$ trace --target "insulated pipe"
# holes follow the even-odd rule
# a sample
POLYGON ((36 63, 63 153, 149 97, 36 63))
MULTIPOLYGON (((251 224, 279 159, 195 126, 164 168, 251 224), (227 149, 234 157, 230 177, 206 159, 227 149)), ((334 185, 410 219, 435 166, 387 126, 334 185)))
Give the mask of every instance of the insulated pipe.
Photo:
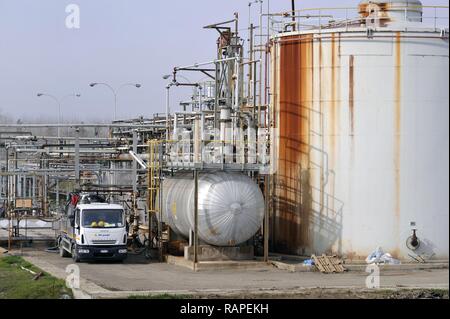
POLYGON ((235 77, 236 75, 235 93, 235 102, 234 100, 235 105, 235 109, 236 111, 239 110, 240 106, 239 104, 240 90, 240 60, 238 57, 236 60, 236 68, 235 73, 236 71, 235 77))
MULTIPOLYGON (((231 112, 231 107, 222 107, 220 110, 220 139, 223 145, 223 155, 226 163, 231 163, 233 154, 233 147, 231 143, 232 139, 231 112)), ((220 160, 223 162, 223 159, 220 160)))
POLYGON ((165 124, 166 131, 166 140, 169 141, 170 139, 170 89, 173 84, 174 83, 169 83, 166 87, 166 119, 165 121, 166 125, 165 124))
POLYGON ((173 134, 173 139, 177 139, 178 121, 178 113, 174 113, 174 122, 173 131, 172 136, 173 134))
MULTIPOLYGON (((132 178, 133 192, 136 193, 137 191, 137 168, 136 161, 133 161, 132 164, 132 178)), ((133 154, 136 154, 138 150, 138 136, 136 131, 133 131, 133 154)), ((134 155, 129 154, 132 156, 134 155)))
POLYGON ((140 159, 136 153, 132 151, 129 151, 129 153, 136 162, 144 169, 148 169, 148 166, 141 160, 143 159, 140 159))
POLYGON ((257 159, 257 134, 253 117, 249 115, 246 116, 247 120, 247 140, 248 146, 247 144, 248 154, 247 163, 251 164, 255 164, 258 162, 257 159))

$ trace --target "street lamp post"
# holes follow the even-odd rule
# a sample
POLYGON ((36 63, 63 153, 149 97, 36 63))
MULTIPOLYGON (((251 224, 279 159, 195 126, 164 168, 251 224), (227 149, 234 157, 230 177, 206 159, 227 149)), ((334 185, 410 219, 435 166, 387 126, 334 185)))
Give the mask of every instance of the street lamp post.
MULTIPOLYGON (((66 99, 70 97, 76 97, 78 98, 82 96, 79 93, 66 95, 61 98, 57 98, 56 96, 50 94, 44 93, 38 93, 37 96, 40 97, 46 96, 52 99, 57 103, 58 107, 58 125, 62 124, 61 123, 61 108, 62 102, 66 99)), ((58 126, 57 131, 58 138, 60 138, 60 126, 59 128, 58 126)))
POLYGON ((132 86, 137 88, 141 88, 142 85, 138 83, 126 83, 122 85, 116 90, 110 85, 106 83, 95 83, 95 82, 90 84, 90 87, 94 87, 98 85, 102 85, 105 86, 110 89, 113 94, 114 98, 114 121, 116 121, 117 117, 117 95, 118 93, 123 87, 128 86, 132 86))
MULTIPOLYGON (((50 94, 42 93, 38 93, 37 96, 40 97, 46 96, 54 100, 58 105, 58 126, 57 131, 58 139, 60 139, 60 133, 61 117, 61 108, 62 102, 66 99, 70 97, 76 97, 78 98, 82 96, 79 93, 66 95, 61 98, 57 98, 56 96, 50 94)), ((59 190, 59 180, 57 177, 56 182, 56 206, 59 210, 59 203, 60 203, 59 199, 60 195, 59 190)), ((59 140, 59 143, 62 144, 62 140, 59 140)))

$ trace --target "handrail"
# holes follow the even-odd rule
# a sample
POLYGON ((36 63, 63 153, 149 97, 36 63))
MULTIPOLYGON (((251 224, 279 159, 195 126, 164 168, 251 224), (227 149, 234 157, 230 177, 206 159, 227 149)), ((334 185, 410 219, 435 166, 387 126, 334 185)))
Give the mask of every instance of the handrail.
MULTIPOLYGON (((295 26, 294 30, 310 30, 328 28, 339 25, 343 26, 347 29, 351 26, 367 18, 361 16, 361 7, 324 7, 320 8, 306 8, 295 10, 296 23, 292 21, 292 10, 282 12, 265 14, 269 20, 269 29, 271 34, 282 32, 287 32, 289 28, 295 26)), ((445 8, 447 13, 450 6, 440 6, 393 5, 389 8, 394 11, 399 11, 404 10, 406 16, 408 11, 415 11, 415 9, 421 9, 422 13, 420 17, 416 17, 417 20, 424 21, 434 21, 434 29, 444 28, 448 28, 448 24, 440 21, 449 20, 448 13, 444 14, 441 11, 445 8)), ((372 19, 380 19, 378 16, 372 19)))
MULTIPOLYGON (((289 17, 292 17, 292 12, 298 12, 298 13, 310 11, 317 11, 322 10, 320 11, 329 10, 359 10, 359 8, 355 7, 318 7, 316 8, 306 8, 300 9, 293 11, 292 10, 275 13, 265 14, 265 16, 284 16, 289 15, 289 17)), ((392 6, 389 8, 397 8, 395 9, 402 8, 422 8, 435 9, 433 8, 440 9, 449 9, 450 7, 450 6, 427 6, 424 5, 420 6, 392 6)))

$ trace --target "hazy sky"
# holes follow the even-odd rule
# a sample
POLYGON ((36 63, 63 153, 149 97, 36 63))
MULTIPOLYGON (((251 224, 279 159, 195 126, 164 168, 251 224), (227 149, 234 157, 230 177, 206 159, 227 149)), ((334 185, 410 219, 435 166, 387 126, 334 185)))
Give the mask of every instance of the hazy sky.
MULTIPOLYGON (((165 108, 165 81, 161 76, 169 73, 174 66, 213 60, 217 35, 215 31, 201 29, 204 25, 231 19, 236 11, 240 12, 242 29, 247 27, 249 0, 72 0, 0 0, 0 113, 23 118, 48 118, 57 121, 57 106, 51 99, 35 97, 39 91, 61 96, 77 92, 82 94, 82 98, 65 100, 63 107, 63 117, 84 120, 91 118, 111 120, 113 116, 113 95, 104 87, 89 88, 89 82, 107 82, 116 87, 128 82, 142 83, 143 87, 139 89, 127 87, 120 91, 118 101, 118 117, 122 118, 143 115, 147 117, 156 112, 163 112, 165 108), (80 6, 80 29, 67 29, 65 23, 67 15, 65 7, 72 3, 80 6)), ((297 0, 298 8, 342 6, 356 6, 359 0, 297 0)), ((290 6, 291 0, 270 0, 272 11, 287 11, 290 6)), ((449 5, 447 0, 423 0, 425 5, 449 5)))

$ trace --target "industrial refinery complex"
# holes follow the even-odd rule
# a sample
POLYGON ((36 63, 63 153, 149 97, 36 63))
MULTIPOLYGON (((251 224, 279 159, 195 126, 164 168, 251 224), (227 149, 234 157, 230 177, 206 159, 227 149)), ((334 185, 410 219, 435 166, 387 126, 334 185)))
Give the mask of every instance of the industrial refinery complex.
MULTIPOLYGON (((251 3, 258 17, 243 24, 240 13, 224 13, 224 20, 211 24, 206 13, 202 31, 216 34, 217 43, 209 61, 194 61, 189 65, 167 65, 166 86, 159 90, 165 97, 164 113, 153 114, 152 110, 138 118, 118 119, 115 106, 114 121, 98 123, 0 123, 0 254, 19 256, 55 277, 63 278, 66 265, 79 266, 81 278, 93 284, 73 290, 76 298, 123 298, 133 294, 178 291, 210 298, 204 290, 226 290, 230 297, 272 296, 266 289, 275 289, 284 297, 301 297, 300 288, 338 286, 357 286, 368 290, 365 274, 357 284, 352 274, 367 272, 366 266, 377 267, 383 281, 383 271, 407 272, 398 282, 385 282, 385 286, 443 288, 448 299, 449 219, 449 51, 448 7, 427 5, 427 0, 364 0, 351 7, 306 9, 287 0, 285 12, 271 12, 263 0, 251 3), (148 278, 164 278, 185 283, 175 290, 162 279, 147 283, 120 277, 119 272, 128 273, 127 268, 148 278), (415 282, 414 273, 426 269, 431 281, 415 282), (177 101, 181 89, 192 94, 177 101), (113 274, 117 279, 103 279, 102 272, 113 274), (279 277, 279 284, 264 282, 279 277), (185 279, 197 274, 205 279, 185 279)), ((38 97, 60 105, 61 99, 38 91, 38 97)), ((90 83, 111 90, 117 100, 116 90, 107 83, 90 83)), ((145 84, 125 84, 145 91, 145 84)))

